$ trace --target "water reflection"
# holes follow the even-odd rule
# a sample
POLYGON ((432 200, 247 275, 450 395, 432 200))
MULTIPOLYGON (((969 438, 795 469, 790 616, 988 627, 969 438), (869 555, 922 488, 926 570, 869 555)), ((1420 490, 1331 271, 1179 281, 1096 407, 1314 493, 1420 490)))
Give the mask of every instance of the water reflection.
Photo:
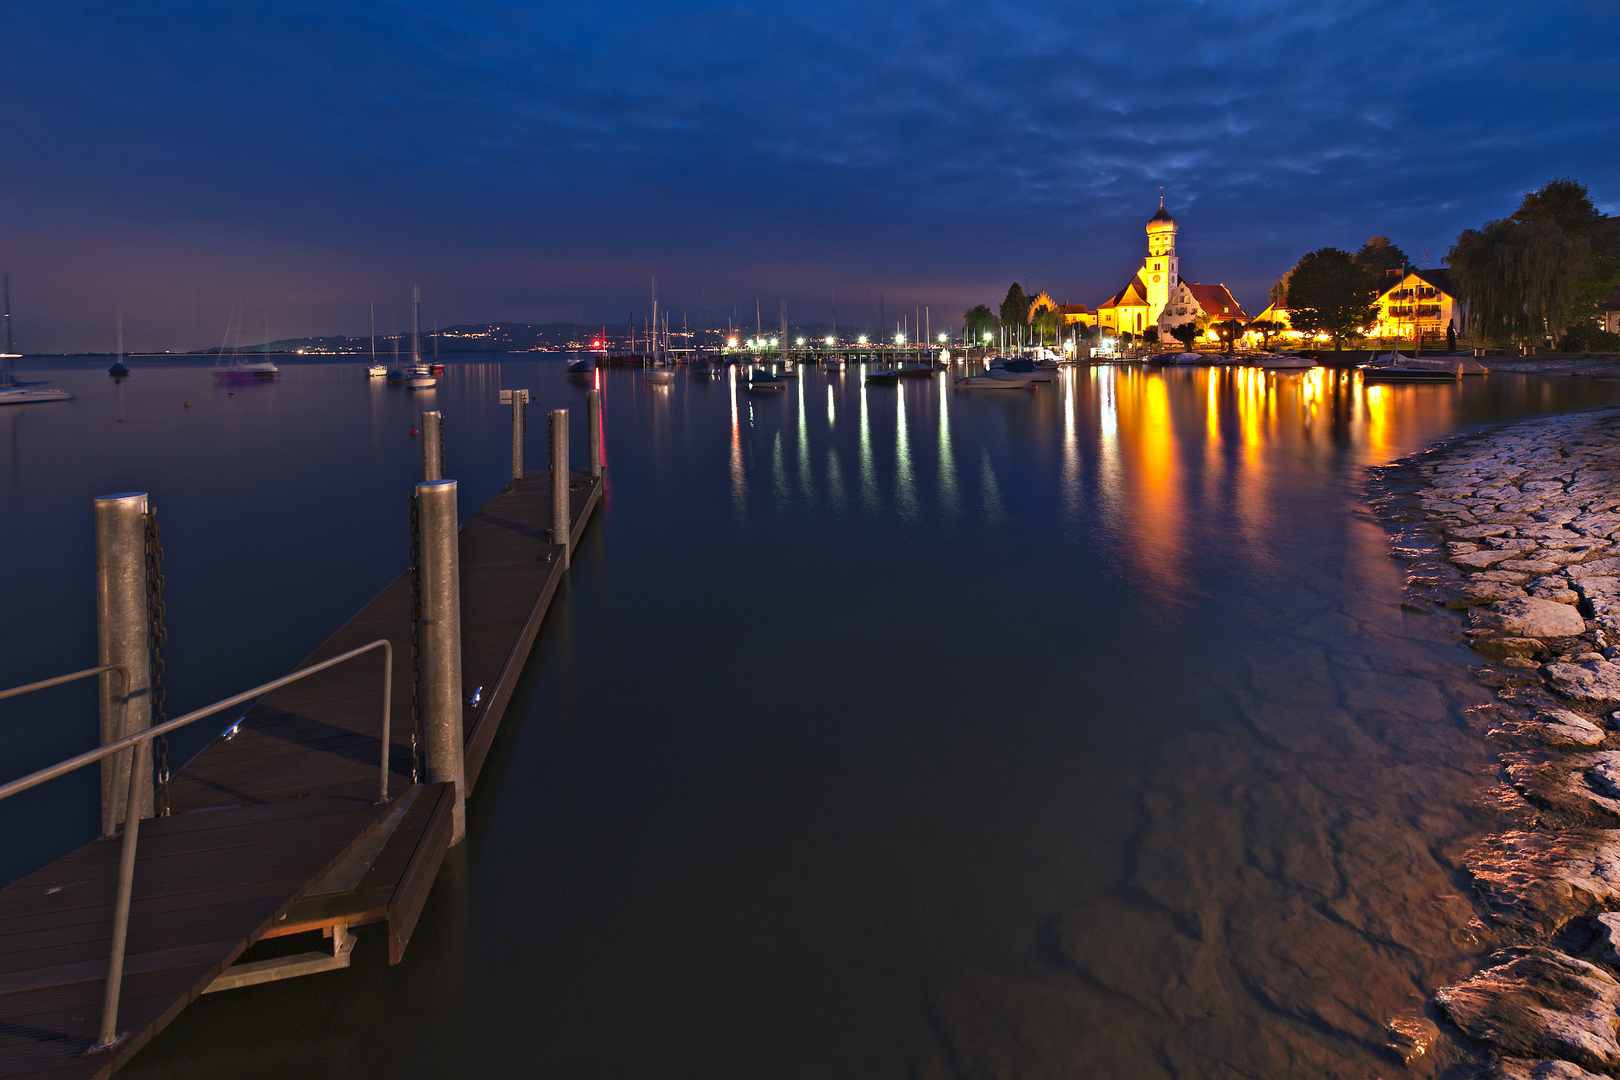
MULTIPOLYGON (((1365 467, 1465 427, 1620 399, 1620 386, 1492 376, 1455 385, 1365 388, 1347 374, 1076 368, 1035 392, 955 393, 944 378, 867 389, 859 372, 805 371, 774 397, 686 376, 654 395, 635 372, 604 371, 612 511, 590 530, 498 738, 471 816, 464 879, 430 899, 404 964, 390 969, 367 931, 349 972, 203 998, 129 1067, 131 1078, 235 1075, 298 1078, 481 1075, 1036 1075, 1179 1077, 1388 1075, 1382 1023, 1473 962, 1472 913, 1441 853, 1466 848, 1484 751, 1458 713, 1470 702, 1465 655, 1438 619, 1404 615, 1385 537, 1359 513, 1365 467)), ((415 398, 369 386, 351 365, 286 365, 282 382, 228 398, 187 369, 140 371, 125 384, 127 424, 101 370, 52 375, 79 396, 63 413, 1 415, 0 518, 17 575, 5 647, 16 681, 60 672, 94 640, 87 500, 102 491, 153 489, 169 546, 170 702, 183 709, 286 671, 405 565, 405 496, 420 467, 415 398), (243 537, 275 555, 242 573, 243 537)), ((584 405, 556 364, 453 362, 437 396, 469 511, 504 485, 510 447, 495 388, 533 386, 540 408, 584 405)), ((9 727, 30 767, 82 748, 83 716, 9 727)), ((0 811, 10 858, 46 843, 0 811)))

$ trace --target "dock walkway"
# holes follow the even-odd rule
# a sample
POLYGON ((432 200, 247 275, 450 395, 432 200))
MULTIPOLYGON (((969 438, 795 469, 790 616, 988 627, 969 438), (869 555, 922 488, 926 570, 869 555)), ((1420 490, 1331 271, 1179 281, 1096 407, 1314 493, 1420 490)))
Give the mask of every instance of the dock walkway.
MULTIPOLYGON (((348 965, 354 926, 387 922, 390 963, 400 962, 450 841, 452 785, 413 783, 410 571, 393 581, 300 667, 386 636, 394 648, 389 802, 377 804, 381 730, 377 658, 344 664, 269 694, 175 774, 168 788, 172 816, 143 821, 138 848, 119 1029, 128 1036, 106 1054, 86 1054, 97 1038, 109 951, 120 839, 103 837, 0 891, 0 1079, 109 1077, 197 996, 210 991, 348 965), (331 943, 325 952, 232 967, 258 940, 320 930, 331 943)), ((550 480, 545 472, 511 483, 462 525, 459 537, 466 777, 471 792, 562 575, 559 547, 549 543, 550 480)), ((601 498, 601 481, 576 470, 570 482, 571 534, 576 544, 601 498)))

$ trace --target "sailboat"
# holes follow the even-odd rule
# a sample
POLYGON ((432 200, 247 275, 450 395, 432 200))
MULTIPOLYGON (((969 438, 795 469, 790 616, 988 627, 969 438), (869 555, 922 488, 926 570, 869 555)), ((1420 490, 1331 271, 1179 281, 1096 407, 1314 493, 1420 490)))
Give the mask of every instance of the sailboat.
MULTIPOLYGON (((223 339, 218 358, 212 372, 216 382, 229 384, 269 380, 276 378, 279 370, 276 365, 268 360, 253 362, 244 360, 238 348, 232 348, 229 364, 225 362, 225 345, 223 339)), ((241 327, 236 325, 236 310, 234 304, 224 338, 229 339, 232 328, 236 326, 239 341, 241 327)), ((268 334, 265 341, 268 349, 268 334)), ((243 314, 245 322, 245 305, 243 314)))
POLYGON ((376 356, 375 333, 375 320, 374 303, 368 305, 370 324, 370 342, 371 360, 368 370, 368 378, 386 377, 388 371, 386 365, 379 363, 376 356))
POLYGON ((412 362, 406 374, 405 383, 408 389, 417 390, 430 389, 436 386, 436 378, 430 367, 423 363, 420 353, 420 338, 419 317, 420 295, 419 285, 415 285, 413 295, 412 362))
POLYGON ((118 351, 116 361, 108 368, 108 374, 116 378, 120 378, 129 374, 130 370, 124 363, 124 352, 121 311, 118 318, 118 351))

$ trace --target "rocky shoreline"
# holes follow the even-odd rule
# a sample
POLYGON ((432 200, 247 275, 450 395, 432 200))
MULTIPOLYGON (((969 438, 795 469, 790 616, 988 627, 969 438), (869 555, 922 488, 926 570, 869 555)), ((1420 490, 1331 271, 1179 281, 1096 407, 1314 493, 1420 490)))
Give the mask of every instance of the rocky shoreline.
POLYGON ((1471 712, 1484 734, 1501 747, 1499 774, 1483 794, 1497 827, 1461 859, 1461 869, 1471 878, 1483 921, 1498 946, 1481 971, 1434 994, 1438 1018, 1494 1057, 1487 1076, 1570 1078, 1620 1074, 1620 705, 1620 406, 1523 422, 1459 438, 1374 472, 1373 506, 1394 537, 1393 553, 1409 563, 1407 606, 1416 610, 1450 609, 1462 614, 1466 642, 1488 662, 1476 673, 1497 699, 1471 712))

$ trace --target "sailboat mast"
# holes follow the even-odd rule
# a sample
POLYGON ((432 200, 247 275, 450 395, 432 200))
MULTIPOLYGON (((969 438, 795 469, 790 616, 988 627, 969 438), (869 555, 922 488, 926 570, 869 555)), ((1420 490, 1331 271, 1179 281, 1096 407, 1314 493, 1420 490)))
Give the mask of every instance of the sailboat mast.
POLYGON ((420 289, 418 284, 413 284, 412 346, 412 356, 413 364, 420 364, 419 317, 420 289))
POLYGON ((9 273, 3 274, 5 341, 5 352, 10 355, 15 352, 12 333, 12 318, 9 293, 9 273))
POLYGON ((370 348, 372 365, 375 365, 376 361, 375 330, 375 319, 374 302, 370 302, 368 306, 370 330, 370 348))
POLYGON ((124 341, 121 309, 117 314, 117 345, 118 359, 121 363, 124 353, 124 341))

